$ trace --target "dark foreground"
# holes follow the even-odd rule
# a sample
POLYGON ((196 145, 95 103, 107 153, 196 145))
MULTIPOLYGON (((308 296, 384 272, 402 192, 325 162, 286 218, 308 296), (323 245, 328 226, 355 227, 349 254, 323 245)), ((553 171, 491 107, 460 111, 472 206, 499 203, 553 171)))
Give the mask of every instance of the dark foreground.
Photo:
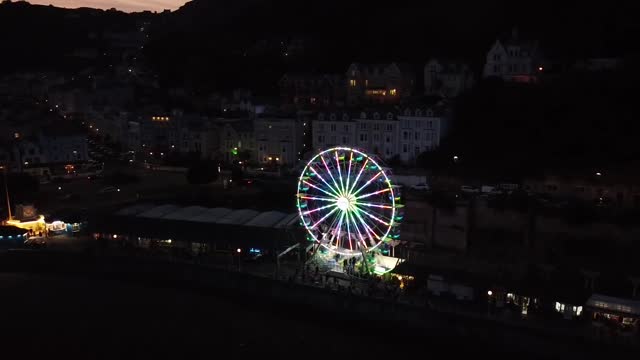
POLYGON ((246 296, 247 291, 235 292, 209 286, 194 286, 187 281, 177 282, 154 270, 158 265, 125 265, 100 258, 100 268, 123 268, 107 274, 81 260, 75 272, 69 258, 47 254, 45 262, 50 271, 43 268, 42 255, 38 255, 38 262, 30 266, 28 256, 20 255, 20 263, 0 256, 0 270, 1 340, 5 354, 19 354, 21 358, 75 356, 86 358, 141 358, 174 356, 178 358, 213 357, 225 354, 278 354, 285 358, 320 357, 339 355, 362 357, 385 354, 429 356, 440 354, 447 356, 514 355, 520 358, 588 358, 610 353, 611 349, 601 348, 526 335, 504 336, 510 332, 477 323, 470 327, 460 321, 459 329, 443 328, 442 332, 421 330, 395 322, 380 321, 377 313, 366 316, 350 316, 347 310, 333 313, 285 303, 266 297, 246 296))

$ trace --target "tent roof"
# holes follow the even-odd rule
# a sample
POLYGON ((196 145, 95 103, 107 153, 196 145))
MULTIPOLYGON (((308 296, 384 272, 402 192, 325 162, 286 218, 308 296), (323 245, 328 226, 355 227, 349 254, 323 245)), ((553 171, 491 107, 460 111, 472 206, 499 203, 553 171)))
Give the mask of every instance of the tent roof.
POLYGON ((160 218, 179 209, 179 207, 169 204, 165 204, 167 205, 162 205, 154 207, 137 215, 138 217, 151 218, 160 218))
POLYGON ((298 224, 298 213, 286 213, 278 211, 273 211, 261 212, 250 209, 239 209, 235 210, 221 207, 209 208, 198 206, 192 206, 182 207, 170 204, 166 204, 155 206, 151 204, 139 204, 123 208, 115 213, 116 216, 122 216, 155 219, 218 224, 233 225, 242 225, 247 226, 280 229, 284 229, 298 224))
POLYGON ((199 215, 187 220, 189 221, 215 223, 219 218, 223 217, 232 212, 232 210, 227 208, 223 208, 217 207, 219 208, 212 208, 208 209, 204 212, 199 215))
POLYGON ((261 213, 249 221, 244 225, 248 226, 267 227, 272 227, 288 216, 287 214, 277 211, 270 211, 261 213))
POLYGON ((163 216, 164 219, 177 220, 190 220, 199 215, 205 212, 210 209, 204 207, 198 206, 190 206, 188 207, 182 208, 173 212, 167 214, 163 216))
POLYGON ((214 222, 221 224, 230 224, 241 225, 246 223, 261 213, 257 211, 249 209, 243 209, 239 210, 235 210, 214 222))

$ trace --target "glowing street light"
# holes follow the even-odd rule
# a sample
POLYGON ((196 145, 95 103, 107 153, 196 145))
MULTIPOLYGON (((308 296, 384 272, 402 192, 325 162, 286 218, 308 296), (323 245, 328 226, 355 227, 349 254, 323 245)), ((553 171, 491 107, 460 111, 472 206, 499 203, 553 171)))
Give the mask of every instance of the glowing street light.
POLYGON ((490 296, 494 295, 493 294, 493 293, 490 289, 488 292, 487 290, 487 295, 490 296))
POLYGON ((236 251, 237 253, 241 253, 242 252, 241 248, 237 248, 236 251))

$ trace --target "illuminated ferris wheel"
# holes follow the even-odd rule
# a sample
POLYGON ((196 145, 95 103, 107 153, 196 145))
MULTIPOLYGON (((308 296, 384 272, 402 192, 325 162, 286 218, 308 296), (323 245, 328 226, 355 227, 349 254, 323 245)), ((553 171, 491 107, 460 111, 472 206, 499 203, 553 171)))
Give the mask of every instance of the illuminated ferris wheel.
POLYGON ((360 151, 345 147, 335 147, 321 152, 311 159, 303 170, 298 182, 297 201, 300 218, 309 235, 309 240, 314 241, 329 250, 342 255, 359 255, 374 250, 398 237, 396 224, 399 219, 397 209, 397 192, 383 169, 375 159, 360 151))

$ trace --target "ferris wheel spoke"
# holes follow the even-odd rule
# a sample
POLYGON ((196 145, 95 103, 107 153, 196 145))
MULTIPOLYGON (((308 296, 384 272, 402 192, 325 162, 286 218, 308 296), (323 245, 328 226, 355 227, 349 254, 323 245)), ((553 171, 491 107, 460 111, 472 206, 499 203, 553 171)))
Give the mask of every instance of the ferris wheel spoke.
POLYGON ((341 190, 340 186, 337 184, 332 172, 330 170, 323 156, 321 155, 320 157, 324 165, 327 172, 331 178, 335 186, 336 192, 338 195, 342 195, 343 193, 341 190))
POLYGON ((390 226, 391 224, 379 218, 367 211, 361 208, 359 208, 359 210, 371 218, 382 224, 386 226, 390 226))
POLYGON ((329 205, 324 206, 311 210, 304 212, 303 211, 303 215, 307 215, 318 212, 319 211, 327 209, 332 207, 336 207, 338 205, 334 203, 329 205))
POLYGON ((300 199, 309 200, 321 201, 330 202, 336 202, 336 199, 334 198, 330 198, 311 196, 300 196, 300 199))
POLYGON ((332 214, 339 209, 336 207, 328 213, 312 226, 311 227, 310 229, 314 229, 325 220, 332 214))
POLYGON ((366 194, 364 195, 356 196, 356 200, 359 200, 367 198, 373 196, 381 194, 386 192, 390 192, 391 190, 390 188, 386 188, 375 192, 366 194))
POLYGON ((342 212, 340 216, 334 216, 334 217, 329 226, 327 229, 327 233, 331 234, 331 236, 329 239, 328 246, 332 246, 333 241, 336 237, 337 230, 337 226, 336 222, 340 219, 343 214, 342 212))
POLYGON ((376 208, 383 209, 393 209, 393 206, 388 205, 384 204, 373 203, 367 202, 356 202, 355 205, 358 206, 363 206, 376 208))
POLYGON ((337 151, 335 151, 334 154, 335 154, 335 158, 338 171, 339 181, 341 188, 343 194, 345 194, 344 180, 343 180, 341 167, 340 165, 339 156, 337 151))
POLYGON ((362 168, 360 170, 350 189, 348 189, 350 194, 351 193, 352 193, 360 178, 368 163, 369 159, 367 158, 363 164, 362 168))
POLYGON ((393 225, 392 217, 390 214, 386 214, 377 210, 373 208, 369 208, 365 210, 359 209, 364 215, 365 220, 369 220, 369 225, 374 229, 379 230, 383 235, 389 227, 393 225), (377 218, 378 220, 374 219, 373 217, 377 218))
POLYGON ((356 191, 351 194, 354 196, 356 196, 361 191, 369 185, 379 177, 382 173, 383 172, 378 172, 377 174, 370 179, 361 187, 356 191))
POLYGON ((353 157, 353 151, 350 152, 350 157, 348 165, 348 169, 346 182, 345 191, 349 191, 350 189, 349 185, 350 181, 351 173, 351 169, 353 157))
POLYGON ((337 197, 337 195, 323 189, 318 186, 311 183, 305 180, 303 183, 309 186, 322 192, 327 195, 334 197, 337 197))
MULTIPOLYGON (((349 213, 350 216, 354 227, 355 227, 357 234, 358 232, 359 239, 360 241, 356 243, 359 244, 360 244, 360 242, 364 245, 365 249, 368 248, 368 247, 364 238, 358 226, 354 215, 352 214, 354 213, 349 213)), ((360 247, 360 245, 357 246, 360 247)))
MULTIPOLYGON (((357 217, 363 226, 366 232, 368 232, 369 235, 373 235, 371 238, 372 242, 373 241, 373 237, 378 238, 376 239, 381 240, 380 236, 372 229, 371 228, 359 213, 357 210, 355 213, 357 217)), ((375 241, 374 244, 375 246, 375 241)))
POLYGON ((351 231, 350 227, 351 221, 349 218, 350 213, 348 211, 346 214, 347 218, 346 220, 347 236, 350 250, 353 250, 353 247, 351 237, 351 231))
POLYGON ((334 196, 338 197, 340 194, 340 192, 336 189, 331 186, 311 165, 310 167, 310 168, 314 173, 334 194, 334 196))
POLYGON ((340 241, 340 237, 342 229, 342 224, 345 216, 345 212, 342 212, 336 229, 337 231, 336 242, 336 246, 340 247, 341 246, 340 241))

